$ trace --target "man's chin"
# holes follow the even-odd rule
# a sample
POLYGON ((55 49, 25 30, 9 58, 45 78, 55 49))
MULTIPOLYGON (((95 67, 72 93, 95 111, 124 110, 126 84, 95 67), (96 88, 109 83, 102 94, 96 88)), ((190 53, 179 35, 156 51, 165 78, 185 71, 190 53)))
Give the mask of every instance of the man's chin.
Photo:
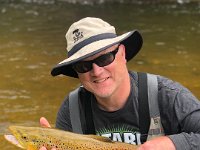
POLYGON ((103 89, 102 91, 99 90, 94 92, 94 95, 99 98, 103 99, 107 99, 111 97, 112 95, 112 91, 110 89, 108 90, 103 89))

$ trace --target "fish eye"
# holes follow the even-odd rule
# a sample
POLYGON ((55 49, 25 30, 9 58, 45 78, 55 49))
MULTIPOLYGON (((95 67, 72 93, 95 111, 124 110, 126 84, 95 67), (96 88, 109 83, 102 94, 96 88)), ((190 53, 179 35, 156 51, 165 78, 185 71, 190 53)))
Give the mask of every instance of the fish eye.
POLYGON ((27 140, 27 137, 26 136, 22 136, 22 139, 27 140))

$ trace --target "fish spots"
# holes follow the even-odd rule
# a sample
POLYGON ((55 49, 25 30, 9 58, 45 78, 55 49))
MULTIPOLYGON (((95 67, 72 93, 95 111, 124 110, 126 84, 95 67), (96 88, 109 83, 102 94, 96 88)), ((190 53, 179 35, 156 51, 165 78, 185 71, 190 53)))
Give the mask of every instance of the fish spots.
POLYGON ((44 146, 48 149, 56 148, 58 150, 86 150, 135 150, 137 149, 133 145, 120 142, 107 141, 107 139, 105 143, 105 138, 96 135, 90 136, 83 135, 65 131, 63 131, 55 129, 36 127, 27 127, 17 126, 13 126, 9 128, 13 134, 16 138, 18 140, 23 144, 23 148, 26 149, 29 147, 33 147, 34 149, 38 149, 42 146, 44 146), (20 132, 15 132, 18 130, 20 132))

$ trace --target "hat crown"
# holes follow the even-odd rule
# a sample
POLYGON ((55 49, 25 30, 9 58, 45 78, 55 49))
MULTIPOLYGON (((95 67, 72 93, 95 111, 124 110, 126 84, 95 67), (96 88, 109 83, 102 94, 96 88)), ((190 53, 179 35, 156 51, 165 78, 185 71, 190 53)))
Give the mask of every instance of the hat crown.
POLYGON ((98 18, 87 17, 85 18, 80 20, 72 24, 67 32, 65 38, 66 36, 67 44, 67 50, 68 52, 77 44, 85 40, 94 36, 99 35, 105 33, 111 33, 116 34, 115 28, 108 23, 104 21, 103 20, 98 18))

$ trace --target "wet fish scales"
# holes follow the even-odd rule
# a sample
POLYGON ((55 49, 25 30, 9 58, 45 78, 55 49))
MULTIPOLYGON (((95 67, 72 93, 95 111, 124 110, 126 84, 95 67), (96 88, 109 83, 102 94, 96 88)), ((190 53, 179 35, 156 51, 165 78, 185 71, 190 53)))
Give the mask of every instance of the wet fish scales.
POLYGON ((58 150, 111 150, 136 150, 137 146, 120 142, 114 142, 112 141, 108 138, 95 135, 86 135, 78 134, 66 131, 55 129, 50 128, 34 127, 14 126, 10 126, 9 129, 18 142, 19 143, 14 142, 7 137, 9 135, 5 135, 6 139, 17 146, 23 149, 36 150, 38 150, 41 146, 45 146, 49 150, 54 147, 58 150))

